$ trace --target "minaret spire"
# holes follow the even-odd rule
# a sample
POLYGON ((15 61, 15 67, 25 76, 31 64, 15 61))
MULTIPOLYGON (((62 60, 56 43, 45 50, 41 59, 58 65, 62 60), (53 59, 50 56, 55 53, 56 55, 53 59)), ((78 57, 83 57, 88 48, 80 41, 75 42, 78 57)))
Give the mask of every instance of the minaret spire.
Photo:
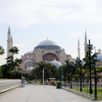
POLYGON ((8 28, 8 34, 10 34, 11 35, 10 25, 8 28))
POLYGON ((86 28, 85 31, 85 44, 87 44, 87 39, 86 28))
POLYGON ((8 51, 13 47, 13 42, 11 33, 10 26, 8 27, 7 40, 7 57, 12 56, 12 55, 13 54, 8 51))
POLYGON ((85 41, 84 45, 85 57, 87 53, 87 37, 86 28, 85 30, 85 41))
POLYGON ((80 60, 80 42, 78 37, 78 57, 80 60))

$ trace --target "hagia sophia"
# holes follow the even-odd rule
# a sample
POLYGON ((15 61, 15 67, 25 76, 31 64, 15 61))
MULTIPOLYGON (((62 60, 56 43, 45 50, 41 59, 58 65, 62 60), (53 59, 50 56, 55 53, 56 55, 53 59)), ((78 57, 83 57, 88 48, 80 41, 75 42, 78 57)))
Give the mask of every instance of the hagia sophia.
MULTIPOLYGON (((65 49, 58 45, 54 42, 48 39, 47 39, 43 41, 42 41, 36 46, 35 47, 31 52, 26 52, 23 56, 22 54, 21 58, 23 61, 23 62, 20 66, 22 70, 32 70, 34 68, 34 64, 39 62, 43 61, 51 63, 57 67, 59 67, 67 60, 69 60, 73 59, 71 55, 66 53, 65 50, 65 49)), ((11 55, 9 52, 9 51, 13 46, 13 41, 11 33, 10 27, 9 27, 7 35, 8 36, 7 41, 7 57, 11 55)), ((97 58, 99 61, 97 62, 97 66, 102 66, 102 54, 100 48, 97 53, 97 58)), ((87 39, 87 35, 85 30, 85 36, 84 51, 86 55, 87 49, 87 44, 88 46, 87 39)), ((80 43, 78 39, 78 57, 80 57, 80 43)))
POLYGON ((23 62, 21 68, 22 66, 22 70, 23 68, 25 69, 30 68, 34 65, 32 64, 43 61, 52 63, 53 64, 57 67, 61 66, 61 64, 63 64, 65 60, 73 58, 71 56, 71 55, 66 54, 65 50, 58 45, 54 42, 50 40, 46 39, 48 40, 45 40, 41 42, 36 46, 32 52, 25 53, 21 58, 22 58, 23 62))

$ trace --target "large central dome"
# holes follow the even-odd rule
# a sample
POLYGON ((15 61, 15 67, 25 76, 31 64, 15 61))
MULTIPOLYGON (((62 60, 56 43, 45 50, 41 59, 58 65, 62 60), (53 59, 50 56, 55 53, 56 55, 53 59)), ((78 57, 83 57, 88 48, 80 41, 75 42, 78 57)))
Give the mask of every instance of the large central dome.
POLYGON ((40 42, 38 46, 56 46, 56 43, 52 41, 47 39, 47 40, 40 42))
POLYGON ((60 49, 60 46, 59 46, 54 42, 50 40, 46 39, 48 40, 45 40, 39 43, 35 48, 48 49, 60 49))

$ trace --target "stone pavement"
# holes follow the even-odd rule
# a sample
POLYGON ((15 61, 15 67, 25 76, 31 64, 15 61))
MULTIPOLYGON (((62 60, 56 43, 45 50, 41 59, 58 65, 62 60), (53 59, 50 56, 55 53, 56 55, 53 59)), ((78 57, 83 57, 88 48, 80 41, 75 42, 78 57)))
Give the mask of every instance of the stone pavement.
POLYGON ((56 87, 52 86, 36 85, 27 85, 23 88, 17 88, 13 90, 2 95, 0 95, 0 102, 93 102, 90 100, 86 99, 82 97, 66 91, 62 89, 56 89, 56 87))

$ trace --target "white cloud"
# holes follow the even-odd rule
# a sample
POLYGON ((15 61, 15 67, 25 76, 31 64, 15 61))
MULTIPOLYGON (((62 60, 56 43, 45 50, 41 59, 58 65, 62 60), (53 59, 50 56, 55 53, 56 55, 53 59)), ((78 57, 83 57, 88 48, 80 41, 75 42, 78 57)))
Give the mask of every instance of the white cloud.
POLYGON ((102 33, 95 32, 91 32, 89 36, 91 38, 97 41, 101 41, 102 39, 102 33))
MULTIPOLYGON (((34 41, 34 44, 38 43, 38 41, 40 41, 44 40, 44 38, 48 37, 52 39, 53 41, 53 39, 58 42, 59 41, 63 48, 64 45, 65 47, 69 52, 69 48, 68 43, 75 41, 75 39, 77 40, 79 34, 79 39, 80 37, 82 44, 84 41, 84 31, 83 31, 85 26, 89 29, 88 34, 91 39, 92 37, 92 39, 98 47, 99 48, 101 48, 101 44, 100 44, 102 37, 102 32, 101 28, 102 22, 102 1, 100 0, 0 0, 0 21, 1 27, 3 23, 5 25, 3 26, 11 25, 11 28, 14 27, 16 33, 17 31, 17 35, 14 32, 13 35, 16 36, 18 36, 21 34, 22 39, 21 41, 14 44, 15 45, 20 49, 20 55, 28 51, 28 50, 32 50, 32 47, 30 46, 34 46, 32 42, 34 41), (25 28, 23 30, 22 27, 27 27, 31 28, 29 30, 25 28), (28 36, 30 38, 30 35, 32 38, 27 40, 26 40, 28 36), (16 27, 14 26, 12 26, 12 25, 16 25, 16 27), (90 33, 92 31, 95 33, 90 33), (59 38, 56 40, 57 36, 59 38), (27 43, 22 43, 22 42, 26 42, 27 43), (28 43, 29 45, 29 46, 27 45, 28 43), (30 25, 35 25, 33 26, 30 25), (25 36, 26 33, 26 38, 25 36)), ((73 43, 70 49, 70 51, 71 53, 73 49, 73 53, 75 56, 75 51, 77 47, 75 48, 77 41, 73 43)), ((18 42, 20 37, 16 37, 16 41, 18 39, 18 42)), ((6 36, 3 34, 5 33, 3 30, 2 35, 2 36, 6 36)), ((5 43, 1 40, 0 43, 3 43, 2 45, 5 43)), ((2 27, 4 30, 6 29, 2 27)))
POLYGON ((21 42, 18 42, 14 43, 14 46, 17 46, 19 50, 19 55, 16 55, 16 57, 20 57, 25 51, 25 49, 29 46, 25 43, 21 42))
POLYGON ((17 42, 13 45, 15 46, 15 45, 19 48, 23 48, 27 47, 27 44, 21 42, 17 42))
POLYGON ((1 16, 0 17, 0 22, 11 24, 17 25, 20 26, 28 26, 32 24, 44 22, 61 22, 59 21, 66 22, 72 20, 78 20, 82 22, 90 21, 97 22, 102 22, 102 17, 101 10, 102 9, 98 8, 98 4, 96 0, 8 0, 1 0, 0 3, 0 15, 3 15, 1 16))

